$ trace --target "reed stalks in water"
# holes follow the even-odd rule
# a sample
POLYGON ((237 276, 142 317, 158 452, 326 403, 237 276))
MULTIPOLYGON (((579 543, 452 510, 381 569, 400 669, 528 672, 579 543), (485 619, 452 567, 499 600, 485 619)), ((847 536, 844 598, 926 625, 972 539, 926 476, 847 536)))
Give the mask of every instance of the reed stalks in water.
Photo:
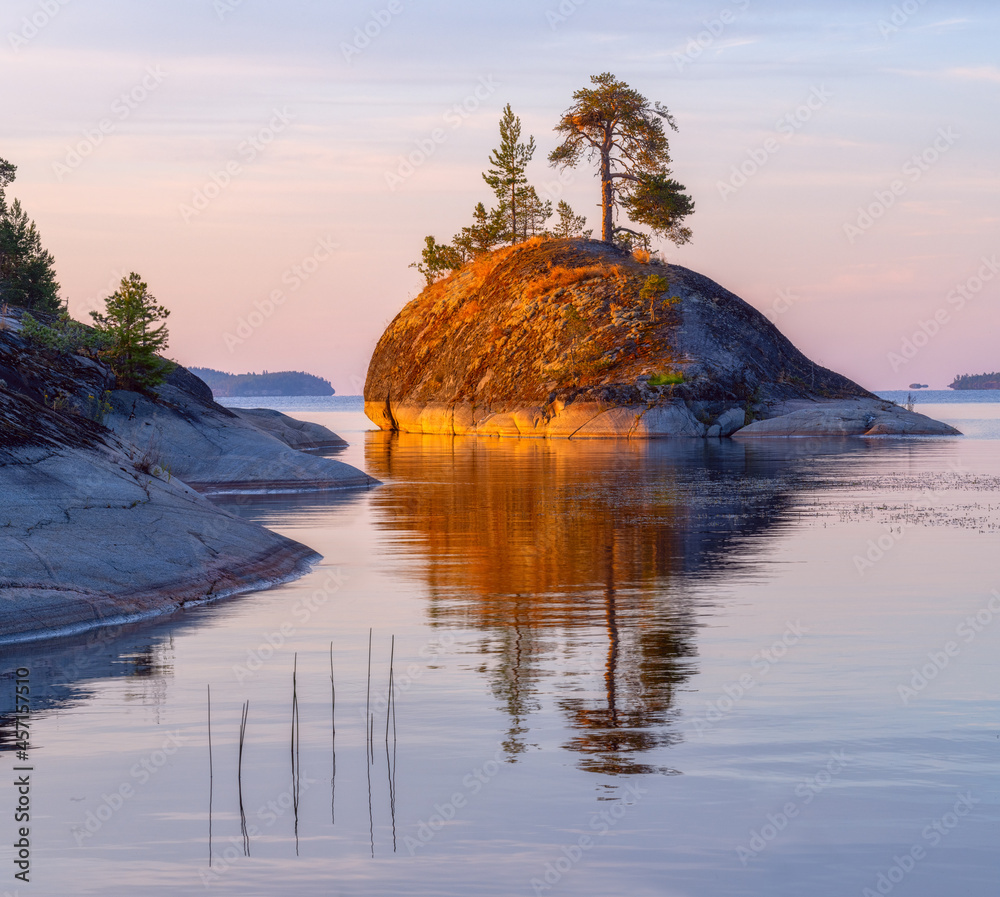
POLYGON ((249 699, 243 705, 239 739, 238 772, 239 803, 244 850, 246 856, 250 857, 250 840, 248 832, 242 790, 242 762, 249 709, 249 699))

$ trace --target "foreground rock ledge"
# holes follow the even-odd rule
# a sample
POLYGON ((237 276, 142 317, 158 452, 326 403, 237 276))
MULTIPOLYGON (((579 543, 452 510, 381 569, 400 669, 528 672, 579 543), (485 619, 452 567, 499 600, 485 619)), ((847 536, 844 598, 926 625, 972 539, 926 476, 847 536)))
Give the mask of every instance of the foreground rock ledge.
POLYGON ((585 240, 536 240, 487 255, 426 289, 391 322, 373 353, 364 392, 366 415, 382 429, 431 434, 583 438, 960 435, 956 429, 883 400, 843 376, 813 363, 752 306, 706 277, 679 266, 644 264, 604 243, 585 240), (651 273, 667 278, 670 288, 652 304, 639 293, 651 273))
POLYGON ((182 606, 266 587, 302 575, 319 556, 312 549, 219 508, 200 493, 295 491, 367 488, 377 483, 357 468, 298 449, 334 449, 345 443, 329 430, 262 409, 236 413, 215 404, 207 385, 180 367, 155 392, 145 395, 115 389, 115 376, 104 363, 82 354, 44 352, 23 338, 17 310, 0 317, 0 641, 37 639, 172 611, 182 606))
POLYGON ((309 548, 224 511, 178 479, 138 468, 129 456, 131 449, 99 426, 31 403, 0 389, 0 641, 34 639, 173 610, 184 605, 264 587, 302 574, 319 556, 309 548))

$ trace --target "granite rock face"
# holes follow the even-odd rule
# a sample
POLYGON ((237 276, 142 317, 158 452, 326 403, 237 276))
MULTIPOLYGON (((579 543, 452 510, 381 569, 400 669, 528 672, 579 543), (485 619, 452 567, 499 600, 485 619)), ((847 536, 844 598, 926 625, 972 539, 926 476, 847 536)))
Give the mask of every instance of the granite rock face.
POLYGON ((953 427, 885 401, 859 398, 825 403, 789 402, 773 417, 753 421, 732 435, 736 438, 750 438, 780 436, 889 436, 926 435, 960 435, 953 427))
POLYGON ((0 387, 0 638, 34 638, 173 609, 179 606, 265 586, 301 574, 318 556, 309 548, 223 511, 178 479, 141 469, 132 458, 133 450, 98 425, 73 414, 55 411, 0 387))
POLYGON ((157 388, 155 396, 114 390, 107 401, 110 407, 103 423, 124 441, 136 447, 138 455, 201 492, 294 491, 313 489, 366 488, 377 482, 351 465, 298 450, 306 443, 312 447, 336 444, 340 438, 325 428, 300 422, 302 428, 295 428, 284 414, 239 414, 208 400, 202 400, 169 381, 157 388), (289 442, 299 443, 294 449, 289 442))
POLYGON ((427 288, 391 322, 373 353, 364 392, 366 414, 383 429, 428 433, 569 437, 727 437, 750 425, 812 406, 826 410, 814 417, 814 435, 842 433, 860 407, 872 423, 857 434, 955 434, 954 429, 888 404, 850 380, 807 359, 758 310, 707 278, 683 267, 641 263, 631 256, 597 241, 537 239, 484 256, 427 288), (650 299, 641 293, 651 274, 667 279, 668 288, 650 299))
POLYGON ((315 450, 336 449, 346 447, 348 443, 335 433, 321 425, 296 419, 272 409, 239 409, 231 408, 230 411, 255 427, 277 438, 292 448, 300 450, 315 450))
POLYGON ((259 588, 300 575, 319 557, 312 549, 222 510, 199 492, 366 488, 377 482, 351 466, 296 450, 288 443, 330 445, 342 441, 328 430, 275 414, 237 415, 215 404, 206 385, 181 367, 152 395, 116 391, 114 374, 99 360, 77 354, 43 352, 22 338, 17 311, 0 319, 0 639, 30 639, 168 611, 183 605, 259 588))

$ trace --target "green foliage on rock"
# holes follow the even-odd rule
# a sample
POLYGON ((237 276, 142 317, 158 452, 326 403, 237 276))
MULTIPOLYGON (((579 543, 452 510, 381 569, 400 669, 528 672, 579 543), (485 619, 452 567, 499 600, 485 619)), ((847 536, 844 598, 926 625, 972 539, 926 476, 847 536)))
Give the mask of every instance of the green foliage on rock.
MULTIPOLYGON (((644 302, 649 301, 650 319, 655 321, 656 300, 670 289, 669 279, 663 275, 653 274, 647 277, 640 290, 640 299, 644 302)), ((679 301, 679 297, 673 296, 662 300, 660 304, 672 304, 679 301)))
POLYGON ((38 320, 29 313, 24 314, 21 320, 21 334, 34 345, 44 350, 64 354, 74 354, 95 355, 110 348, 111 342, 107 334, 98 331, 71 318, 66 310, 62 308, 50 325, 38 320))
POLYGON ((494 209, 488 212, 481 201, 474 209, 472 225, 462 228, 461 232, 453 240, 452 246, 457 249, 461 257, 461 264, 478 255, 488 252, 507 239, 506 224, 502 209, 494 209))
POLYGON ((546 224, 553 214, 553 200, 542 198, 527 179, 526 168, 535 150, 534 137, 529 137, 527 142, 521 141, 521 122, 507 103, 500 124, 500 145, 491 152, 489 159, 490 168, 481 175, 495 193, 498 205, 488 210, 482 201, 475 206, 472 224, 461 229, 450 244, 439 243, 433 235, 426 236, 420 262, 410 264, 422 274, 429 285, 475 258, 505 244, 513 245, 538 236, 590 236, 590 231, 582 231, 587 219, 575 216, 565 200, 559 203, 560 222, 553 234, 547 230, 546 224))
POLYGON ((169 315, 169 310, 156 303, 146 284, 137 273, 133 272, 122 279, 118 290, 106 299, 104 312, 91 312, 97 330, 108 339, 108 344, 102 353, 114 370, 120 388, 147 391, 160 383, 171 368, 171 364, 156 354, 167 346, 168 332, 165 324, 159 323, 169 315))
POLYGON ((657 372, 651 376, 648 381, 649 385, 655 387, 667 385, 676 385, 684 382, 685 378, 683 372, 673 371, 657 372))

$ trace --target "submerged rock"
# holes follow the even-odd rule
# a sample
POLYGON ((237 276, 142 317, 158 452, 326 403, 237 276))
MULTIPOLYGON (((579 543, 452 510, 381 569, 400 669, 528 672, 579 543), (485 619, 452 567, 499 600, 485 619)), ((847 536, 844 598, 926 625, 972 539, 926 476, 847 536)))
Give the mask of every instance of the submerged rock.
MULTIPOLYGON (((882 401, 852 381, 809 360, 758 311, 708 278, 682 267, 645 264, 606 244, 587 240, 536 240, 480 257, 443 281, 430 285, 391 322, 373 353, 364 390, 366 414, 383 429, 430 433, 576 437, 721 437, 744 431, 747 426, 813 407, 810 435, 955 434, 955 429, 882 401), (667 289, 650 299, 640 295, 651 274, 667 279, 667 289), (858 430, 856 420, 871 420, 868 427, 858 430)), ((758 435, 790 435, 777 426, 755 430, 758 435)), ((789 422, 788 429, 800 429, 802 417, 789 422)))

